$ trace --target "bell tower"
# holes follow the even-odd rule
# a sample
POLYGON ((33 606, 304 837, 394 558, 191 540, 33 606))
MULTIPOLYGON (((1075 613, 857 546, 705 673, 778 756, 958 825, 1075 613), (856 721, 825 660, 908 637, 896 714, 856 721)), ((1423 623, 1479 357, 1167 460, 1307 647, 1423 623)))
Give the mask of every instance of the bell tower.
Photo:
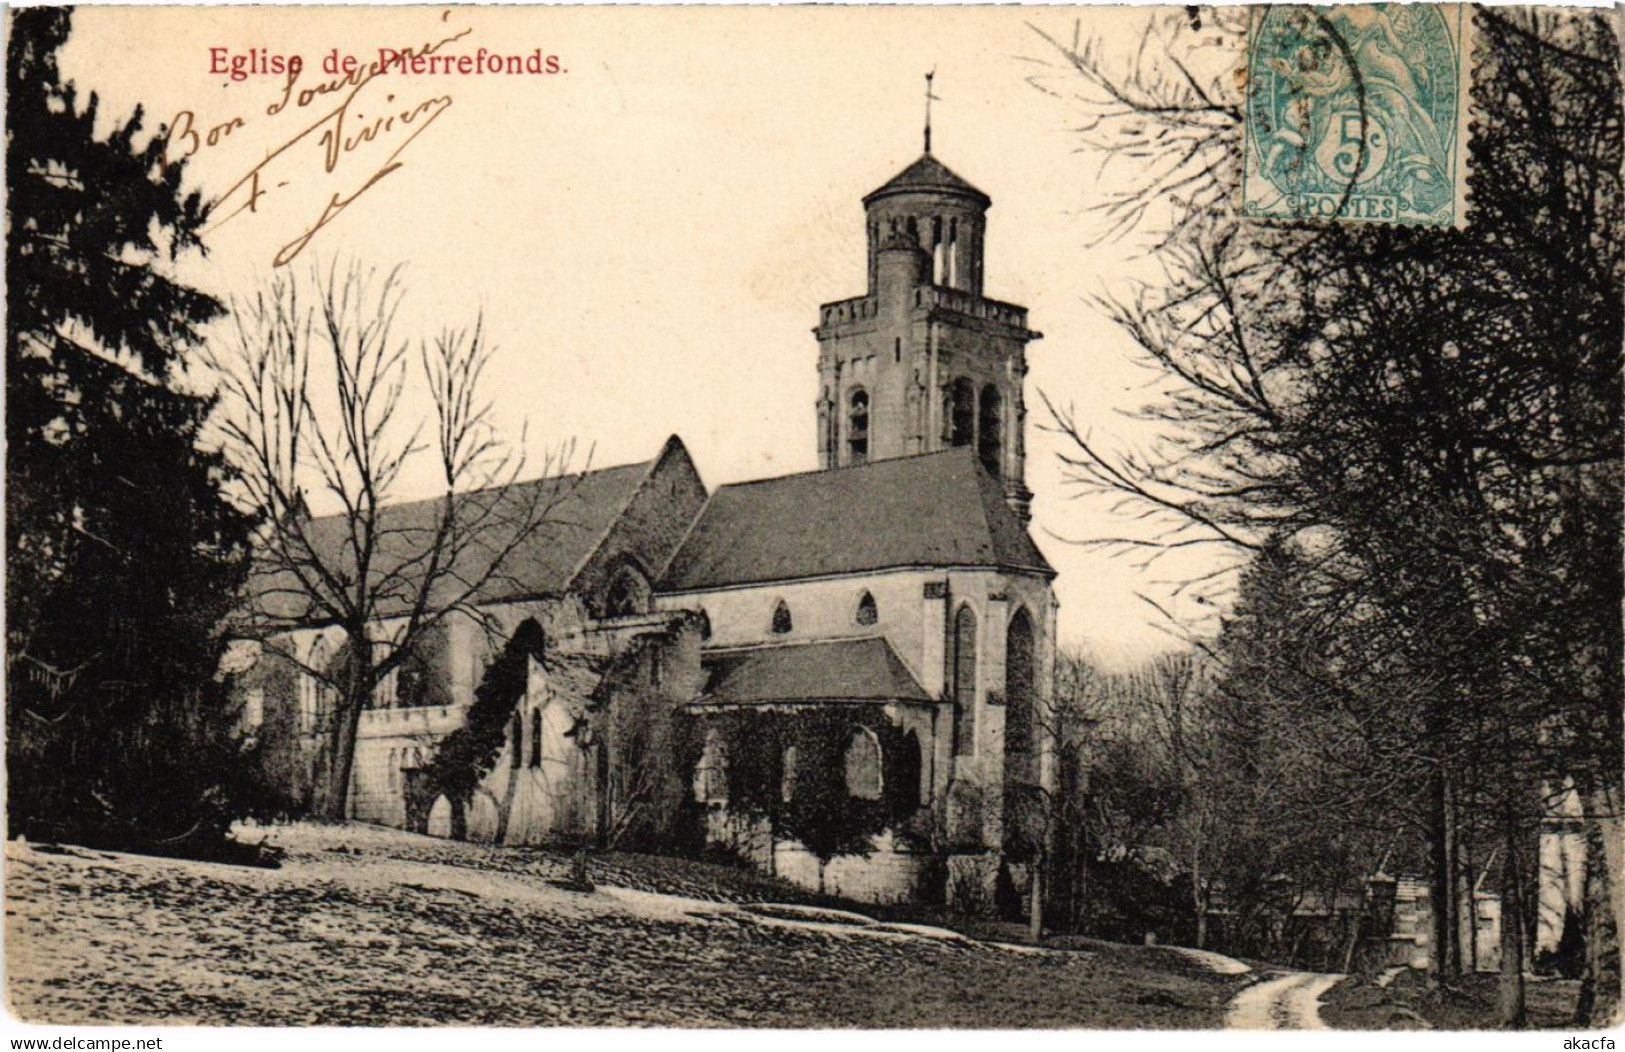
POLYGON ((815 333, 820 344, 818 414, 820 468, 832 469, 959 446, 974 446, 983 466, 1002 483, 1008 504, 1026 522, 1032 497, 1024 482, 1024 408, 1025 345, 1042 335, 1026 327, 1026 309, 983 296, 983 249, 990 198, 931 155, 928 123, 925 154, 865 198, 868 285, 865 295, 822 305, 815 333))

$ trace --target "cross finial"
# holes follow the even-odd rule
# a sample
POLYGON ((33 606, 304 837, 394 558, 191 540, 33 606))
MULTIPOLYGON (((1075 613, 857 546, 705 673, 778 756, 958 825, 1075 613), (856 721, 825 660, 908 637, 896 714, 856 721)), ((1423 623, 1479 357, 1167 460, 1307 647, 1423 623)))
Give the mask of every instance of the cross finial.
POLYGON ((925 75, 926 84, 925 101, 924 150, 926 154, 931 154, 931 100, 938 98, 933 94, 932 85, 935 73, 934 68, 925 75))

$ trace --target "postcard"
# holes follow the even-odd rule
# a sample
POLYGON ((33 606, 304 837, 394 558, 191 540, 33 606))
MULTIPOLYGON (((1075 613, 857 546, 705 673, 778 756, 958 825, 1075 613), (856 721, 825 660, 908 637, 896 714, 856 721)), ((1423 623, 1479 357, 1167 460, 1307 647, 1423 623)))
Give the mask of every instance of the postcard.
POLYGON ((1608 8, 1357 4, 1326 6, 32 6, 7 12, 5 988, 15 1033, 78 1036, 89 1026, 1178 1030, 1547 1029, 1588 1036, 1619 1023, 1625 895, 1621 400, 1625 249, 1619 12, 1608 8))

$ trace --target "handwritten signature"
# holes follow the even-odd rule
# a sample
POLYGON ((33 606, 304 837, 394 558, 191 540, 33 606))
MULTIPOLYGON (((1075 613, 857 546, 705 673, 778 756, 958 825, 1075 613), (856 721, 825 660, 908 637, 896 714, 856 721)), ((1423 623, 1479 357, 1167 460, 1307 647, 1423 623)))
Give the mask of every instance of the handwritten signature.
MULTIPOLYGON (((392 148, 377 165, 340 190, 332 191, 316 217, 276 251, 272 266, 282 267, 297 257, 323 229, 383 179, 403 167, 402 153, 454 104, 453 96, 445 93, 399 104, 394 93, 384 93, 381 105, 367 105, 382 116, 363 117, 357 102, 386 71, 382 61, 374 61, 340 78, 301 87, 299 71, 290 71, 278 99, 265 108, 265 116, 273 119, 286 112, 308 111, 338 100, 264 156, 211 204, 215 218, 204 232, 205 236, 244 213, 259 213, 276 191, 292 185, 298 173, 293 167, 308 154, 294 150, 302 145, 320 150, 322 175, 344 178, 357 168, 346 161, 372 143, 392 148)), ((186 159, 244 132, 250 125, 249 117, 237 116, 200 130, 195 112, 183 109, 167 127, 164 162, 186 159)), ((473 27, 466 27, 421 45, 390 51, 395 57, 429 56, 471 35, 473 27)), ((451 11, 445 11, 440 19, 447 22, 451 11)), ((369 94, 375 100, 382 86, 369 94)), ((374 158, 379 150, 366 150, 374 158)))

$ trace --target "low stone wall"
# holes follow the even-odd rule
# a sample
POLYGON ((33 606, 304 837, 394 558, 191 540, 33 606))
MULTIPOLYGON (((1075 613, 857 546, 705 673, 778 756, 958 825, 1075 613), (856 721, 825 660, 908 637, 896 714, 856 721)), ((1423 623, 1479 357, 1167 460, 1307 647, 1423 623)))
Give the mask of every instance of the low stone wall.
POLYGON ((824 863, 797 842, 782 841, 775 844, 773 853, 774 873, 801 887, 862 902, 885 904, 913 901, 920 897, 920 883, 927 864, 927 857, 897 844, 888 832, 874 839, 874 848, 869 855, 842 855, 824 863))
POLYGON ((966 917, 989 918, 997 914, 998 879, 1001 865, 1000 856, 995 852, 948 856, 946 867, 945 899, 948 910, 953 914, 966 917))

